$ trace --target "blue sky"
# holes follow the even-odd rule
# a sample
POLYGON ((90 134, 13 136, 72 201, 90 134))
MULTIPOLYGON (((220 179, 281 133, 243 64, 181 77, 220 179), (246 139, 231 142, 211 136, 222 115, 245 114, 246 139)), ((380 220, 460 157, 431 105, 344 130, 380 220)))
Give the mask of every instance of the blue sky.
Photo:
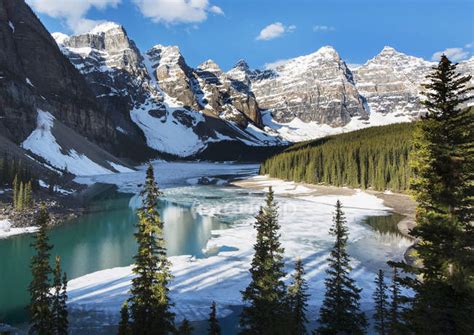
POLYGON ((213 59, 226 71, 238 60, 244 58, 252 67, 262 68, 267 64, 313 52, 325 45, 333 45, 347 63, 363 63, 377 54, 387 44, 403 52, 430 60, 434 53, 448 49, 446 53, 454 60, 462 60, 474 56, 474 0, 289 0, 285 1, 277 0, 27 0, 51 32, 59 31, 69 34, 86 30, 100 21, 114 21, 122 24, 141 50, 145 51, 156 44, 178 45, 189 64, 195 66, 208 59, 213 59))

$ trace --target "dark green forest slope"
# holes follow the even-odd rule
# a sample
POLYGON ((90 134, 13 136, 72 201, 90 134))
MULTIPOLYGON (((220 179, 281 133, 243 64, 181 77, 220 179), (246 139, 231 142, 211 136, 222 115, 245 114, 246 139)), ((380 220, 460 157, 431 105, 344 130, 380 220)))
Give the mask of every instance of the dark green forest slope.
POLYGON ((346 186, 365 189, 403 191, 407 190, 411 172, 409 167, 408 160, 415 123, 405 123, 385 126, 373 127, 307 142, 298 143, 290 147, 283 152, 269 158, 263 162, 260 168, 260 174, 268 174, 273 177, 300 182, 315 184, 325 184, 337 186, 346 186))

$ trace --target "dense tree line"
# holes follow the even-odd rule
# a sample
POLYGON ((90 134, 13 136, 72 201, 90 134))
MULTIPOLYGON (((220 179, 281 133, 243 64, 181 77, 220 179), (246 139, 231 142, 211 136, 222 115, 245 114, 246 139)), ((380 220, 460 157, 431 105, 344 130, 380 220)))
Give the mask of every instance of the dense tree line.
POLYGON ((385 126, 373 127, 352 132, 328 137, 310 142, 301 143, 293 146, 281 153, 266 160, 261 164, 260 173, 283 179, 314 184, 324 184, 338 186, 347 186, 356 188, 382 190, 405 191, 408 187, 411 170, 408 163, 409 156, 412 146, 411 142, 415 125, 410 123, 404 123, 385 126))

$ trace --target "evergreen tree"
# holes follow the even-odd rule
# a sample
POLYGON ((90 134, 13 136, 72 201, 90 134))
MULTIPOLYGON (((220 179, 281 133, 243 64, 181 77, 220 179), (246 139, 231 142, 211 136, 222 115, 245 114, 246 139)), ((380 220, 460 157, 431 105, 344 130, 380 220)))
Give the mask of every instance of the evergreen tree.
POLYGON ((178 330, 178 334, 181 335, 191 335, 194 329, 190 324, 188 320, 185 318, 182 322, 178 330))
POLYGON ((309 295, 306 293, 308 288, 304 275, 305 273, 301 259, 298 258, 295 263, 295 272, 292 277, 293 280, 288 289, 288 295, 290 316, 290 329, 289 334, 294 335, 302 335, 306 334, 306 324, 308 321, 306 316, 307 306, 307 302, 309 295))
POLYGON ((135 260, 133 271, 136 276, 132 280, 130 304, 131 320, 131 327, 133 335, 142 335, 155 334, 160 335, 168 334, 174 331, 174 314, 170 311, 171 303, 169 297, 169 283, 172 278, 170 271, 170 264, 167 259, 165 243, 163 235, 163 223, 160 218, 157 208, 157 203, 160 192, 155 182, 152 164, 147 168, 145 185, 141 195, 144 201, 138 212, 139 220, 135 237, 138 244, 138 251, 135 260))
POLYGON ((388 321, 388 297, 387 292, 388 288, 385 283, 383 270, 380 269, 377 274, 375 281, 375 290, 373 295, 375 308, 374 319, 375 323, 374 327, 378 335, 385 335, 389 334, 387 325, 388 321))
POLYGON ((31 266, 32 274, 32 280, 29 286, 30 300, 29 308, 30 316, 30 325, 29 334, 48 335, 52 333, 52 316, 50 308, 51 300, 50 293, 49 276, 52 271, 49 261, 51 247, 47 234, 47 226, 49 219, 48 214, 44 206, 42 206, 37 219, 36 224, 39 228, 36 234, 32 245, 37 253, 32 258, 31 266))
POLYGON ((18 207, 18 197, 20 184, 19 179, 17 174, 16 174, 13 181, 13 205, 15 209, 18 207))
POLYGON ((393 335, 401 335, 406 334, 407 330, 403 318, 403 310, 402 312, 403 302, 404 299, 401 295, 401 284, 397 268, 394 266, 393 271, 392 285, 390 286, 391 300, 389 309, 388 314, 388 334, 393 335))
POLYGON ((472 223, 474 216, 474 108, 467 109, 463 107, 472 97, 468 86, 471 76, 463 76, 457 73, 456 65, 451 63, 447 57, 442 56, 439 63, 428 77, 432 81, 425 85, 425 106, 428 112, 418 124, 414 140, 414 149, 411 160, 414 177, 411 182, 411 188, 417 203, 416 226, 410 233, 420 241, 414 248, 422 264, 421 268, 397 263, 402 269, 417 276, 413 279, 411 275, 404 281, 415 293, 407 318, 410 328, 418 334, 470 334, 474 333, 474 268, 474 227, 472 223))
POLYGON ((29 181, 25 184, 24 197, 24 207, 27 208, 31 208, 33 205, 32 186, 32 182, 30 181, 29 181))
POLYGON ((242 292, 242 296, 243 300, 246 305, 243 309, 240 318, 240 324, 242 329, 241 334, 286 334, 287 319, 286 316, 286 288, 282 278, 285 276, 284 270, 283 255, 284 251, 279 241, 279 236, 278 209, 274 199, 274 194, 271 186, 266 198, 266 205, 260 208, 254 226, 257 231, 257 240, 254 246, 255 251, 250 270, 251 277, 251 281, 247 288, 242 292))
POLYGON ((326 288, 325 297, 321 308, 319 321, 320 325, 318 329, 319 334, 363 334, 367 325, 366 319, 364 313, 360 311, 360 294, 361 290, 357 287, 354 279, 350 278, 349 274, 352 269, 349 263, 349 256, 346 250, 348 235, 348 230, 346 226, 346 222, 339 199, 336 204, 336 209, 330 234, 335 236, 336 240, 328 258, 329 266, 325 282, 326 288))
POLYGON ((208 335, 220 335, 221 331, 218 319, 217 320, 217 315, 216 304, 214 300, 211 305, 211 311, 209 315, 209 322, 208 335))
POLYGON ((67 299, 67 278, 65 273, 63 274, 61 270, 60 257, 57 256, 55 259, 55 267, 53 271, 53 294, 51 298, 52 329, 52 334, 57 335, 67 335, 69 323, 68 322, 67 299))
POLYGON ((129 302, 125 301, 121 308, 120 313, 120 320, 118 330, 118 335, 131 335, 130 329, 129 310, 128 303, 129 302))
POLYGON ((20 181, 18 193, 16 202, 17 204, 16 209, 20 211, 22 211, 24 208, 24 185, 23 181, 20 181))

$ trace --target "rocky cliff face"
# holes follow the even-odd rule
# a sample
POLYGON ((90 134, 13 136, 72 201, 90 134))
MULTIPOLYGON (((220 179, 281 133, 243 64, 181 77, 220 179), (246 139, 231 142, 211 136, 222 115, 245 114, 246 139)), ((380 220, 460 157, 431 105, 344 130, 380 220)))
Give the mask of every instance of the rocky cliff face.
POLYGON ((211 60, 206 61, 195 69, 188 66, 178 47, 174 46, 167 46, 157 45, 146 53, 152 68, 152 72, 162 90, 168 95, 188 107, 204 113, 209 116, 216 117, 235 122, 245 129, 249 120, 259 126, 261 125, 260 111, 254 95, 246 84, 233 80, 222 71, 216 63, 211 60))
POLYGON ((142 56, 133 41, 129 39, 127 34, 123 27, 114 23, 108 22, 96 27, 88 33, 75 36, 69 36, 58 33, 52 34, 62 51, 69 59, 79 72, 83 74, 99 103, 113 121, 113 125, 118 132, 119 141, 115 148, 120 154, 138 159, 146 157, 148 153, 143 132, 131 121, 130 110, 139 106, 153 95, 158 96, 149 83, 149 76, 142 56), (135 155, 138 151, 143 151, 142 157, 135 155))
POLYGON ((401 119, 413 119, 418 117, 425 110, 420 103, 421 82, 425 81, 426 75, 434 64, 426 61, 420 58, 409 56, 399 52, 390 47, 385 47, 378 55, 362 66, 353 71, 357 89, 360 93, 367 101, 371 113, 380 113, 384 115, 390 114, 401 119))
POLYGON ((23 0, 5 0, 0 3, 0 103, 2 107, 0 111, 0 126, 8 138, 18 143, 24 139, 35 127, 37 108, 49 110, 64 124, 75 129, 81 134, 105 146, 114 136, 114 132, 106 115, 97 103, 93 94, 84 79, 61 53, 54 40, 35 15, 23 0))
POLYGON ((121 162, 103 149, 111 150, 116 140, 116 133, 112 125, 112 121, 96 99, 90 87, 84 78, 61 52, 55 41, 23 0, 2 0, 0 4, 0 150, 35 165, 40 161, 52 170, 60 171, 67 168, 66 160, 88 162, 77 169, 78 173, 89 173, 88 168, 93 165, 110 173, 116 171, 112 164, 117 164, 121 162), (50 122, 43 122, 41 115, 48 115, 50 122))
POLYGON ((289 122, 296 118, 306 122, 312 121, 337 127, 347 124, 354 117, 365 119, 369 114, 364 105, 363 100, 355 86, 352 74, 335 50, 331 47, 323 47, 315 53, 290 60, 272 71, 256 72, 251 72, 245 63, 240 62, 228 74, 236 80, 243 80, 249 82, 260 106, 265 109, 271 109, 275 120, 281 122, 289 122))

